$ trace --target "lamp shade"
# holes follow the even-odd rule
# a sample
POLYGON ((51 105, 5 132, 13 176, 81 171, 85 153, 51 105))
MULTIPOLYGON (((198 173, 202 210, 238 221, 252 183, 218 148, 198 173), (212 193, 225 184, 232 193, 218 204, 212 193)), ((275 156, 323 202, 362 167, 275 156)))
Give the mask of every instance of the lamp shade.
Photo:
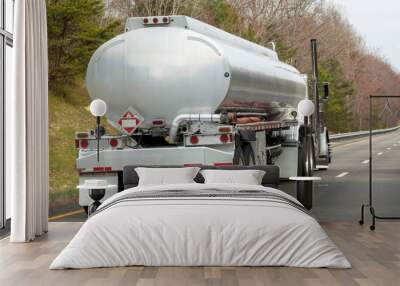
POLYGON ((307 99, 302 99, 298 104, 298 113, 303 116, 309 116, 313 114, 315 109, 314 103, 311 100, 307 99))
POLYGON ((106 102, 100 99, 96 99, 92 101, 90 105, 90 111, 93 116, 99 117, 104 116, 107 110, 107 107, 106 102))

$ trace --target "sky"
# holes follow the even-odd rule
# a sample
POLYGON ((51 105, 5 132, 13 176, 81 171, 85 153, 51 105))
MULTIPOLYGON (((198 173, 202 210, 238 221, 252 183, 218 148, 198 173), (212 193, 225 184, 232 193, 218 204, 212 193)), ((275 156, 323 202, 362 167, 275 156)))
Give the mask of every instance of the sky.
POLYGON ((331 0, 347 17, 349 21, 354 27, 357 32, 362 36, 366 42, 368 48, 373 49, 377 49, 380 55, 387 59, 390 64, 400 73, 400 0, 331 0))

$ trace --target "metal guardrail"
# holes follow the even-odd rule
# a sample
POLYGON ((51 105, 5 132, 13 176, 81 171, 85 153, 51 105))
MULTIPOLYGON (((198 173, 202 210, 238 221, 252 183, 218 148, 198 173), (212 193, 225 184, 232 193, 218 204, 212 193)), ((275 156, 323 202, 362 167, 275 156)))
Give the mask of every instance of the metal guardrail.
MULTIPOLYGON (((354 139, 368 136, 369 135, 369 131, 358 131, 356 132, 343 133, 337 134, 333 134, 329 136, 330 140, 330 141, 334 142, 351 139, 354 139)), ((396 126, 396 127, 384 129, 374 130, 372 133, 373 135, 386 133, 398 130, 399 128, 400 130, 400 126, 396 126)))

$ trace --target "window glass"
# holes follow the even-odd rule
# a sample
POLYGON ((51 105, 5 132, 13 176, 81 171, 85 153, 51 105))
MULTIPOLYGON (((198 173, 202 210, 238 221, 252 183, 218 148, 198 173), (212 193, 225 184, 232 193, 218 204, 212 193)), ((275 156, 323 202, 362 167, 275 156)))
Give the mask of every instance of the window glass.
POLYGON ((5 0, 5 30, 11 33, 13 33, 13 20, 14 10, 14 0, 5 0))
POLYGON ((3 75, 4 60, 3 56, 4 44, 5 43, 3 35, 0 35, 0 165, 0 220, 0 228, 4 227, 5 218, 4 216, 5 204, 4 197, 5 199, 4 192, 3 182, 4 180, 4 174, 2 166, 3 166, 3 138, 4 140, 3 133, 3 110, 4 112, 3 103, 3 83, 4 73, 3 75))
MULTIPOLYGON (((5 70, 5 98, 10 98, 11 93, 12 91, 11 78, 13 66, 12 48, 10 46, 6 45, 5 70)), ((9 188, 5 188, 5 193, 6 191, 5 197, 6 215, 6 219, 10 218, 11 216, 10 209, 11 211, 11 196, 9 188)))
POLYGON ((2 8, 3 10, 2 0, 0 0, 0 28, 0 29, 4 28, 1 26, 2 24, 2 20, 3 15, 2 11, 3 13, 2 8))

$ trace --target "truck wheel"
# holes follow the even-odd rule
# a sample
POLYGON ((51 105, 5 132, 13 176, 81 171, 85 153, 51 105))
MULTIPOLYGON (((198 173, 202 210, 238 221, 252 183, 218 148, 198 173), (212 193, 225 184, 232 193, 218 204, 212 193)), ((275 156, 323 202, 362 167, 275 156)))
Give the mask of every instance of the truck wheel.
POLYGON ((316 165, 314 146, 313 136, 310 136, 307 141, 307 156, 306 154, 307 161, 306 159, 307 170, 308 176, 312 176, 316 165))
POLYGON ((298 154, 298 176, 312 176, 313 172, 312 148, 309 142, 307 145, 309 146, 305 146, 304 141, 299 145, 298 154))
POLYGON ((241 146, 239 145, 240 146, 236 146, 233 159, 233 164, 239 166, 245 166, 246 164, 245 162, 243 150, 241 146))
POLYGON ((310 164, 312 172, 312 174, 315 169, 316 171, 316 161, 315 146, 314 142, 315 142, 313 137, 310 138, 312 138, 312 142, 310 142, 310 153, 311 151, 310 156, 311 164, 310 164))
POLYGON ((305 167, 304 164, 304 149, 301 142, 300 141, 298 148, 298 161, 297 176, 303 176, 304 174, 305 167))
POLYGON ((254 166, 256 161, 255 162, 255 157, 254 152, 250 144, 251 143, 245 143, 241 145, 240 145, 235 148, 235 151, 233 159, 233 163, 234 165, 243 166, 254 166))
MULTIPOLYGON (((310 154, 311 147, 304 146, 304 142, 299 143, 298 158, 298 176, 312 176, 312 172, 310 159, 312 154, 310 154)), ((312 208, 313 198, 312 186, 312 182, 302 182, 298 181, 297 184, 297 198, 306 208, 310 210, 312 208)))
POLYGON ((243 148, 243 153, 246 167, 247 166, 252 166, 256 165, 255 157, 253 149, 250 143, 246 143, 243 148))
POLYGON ((326 133, 326 141, 328 146, 327 147, 328 152, 327 157, 327 163, 330 164, 331 162, 332 156, 331 152, 332 153, 331 147, 330 144, 330 140, 328 130, 326 133))

